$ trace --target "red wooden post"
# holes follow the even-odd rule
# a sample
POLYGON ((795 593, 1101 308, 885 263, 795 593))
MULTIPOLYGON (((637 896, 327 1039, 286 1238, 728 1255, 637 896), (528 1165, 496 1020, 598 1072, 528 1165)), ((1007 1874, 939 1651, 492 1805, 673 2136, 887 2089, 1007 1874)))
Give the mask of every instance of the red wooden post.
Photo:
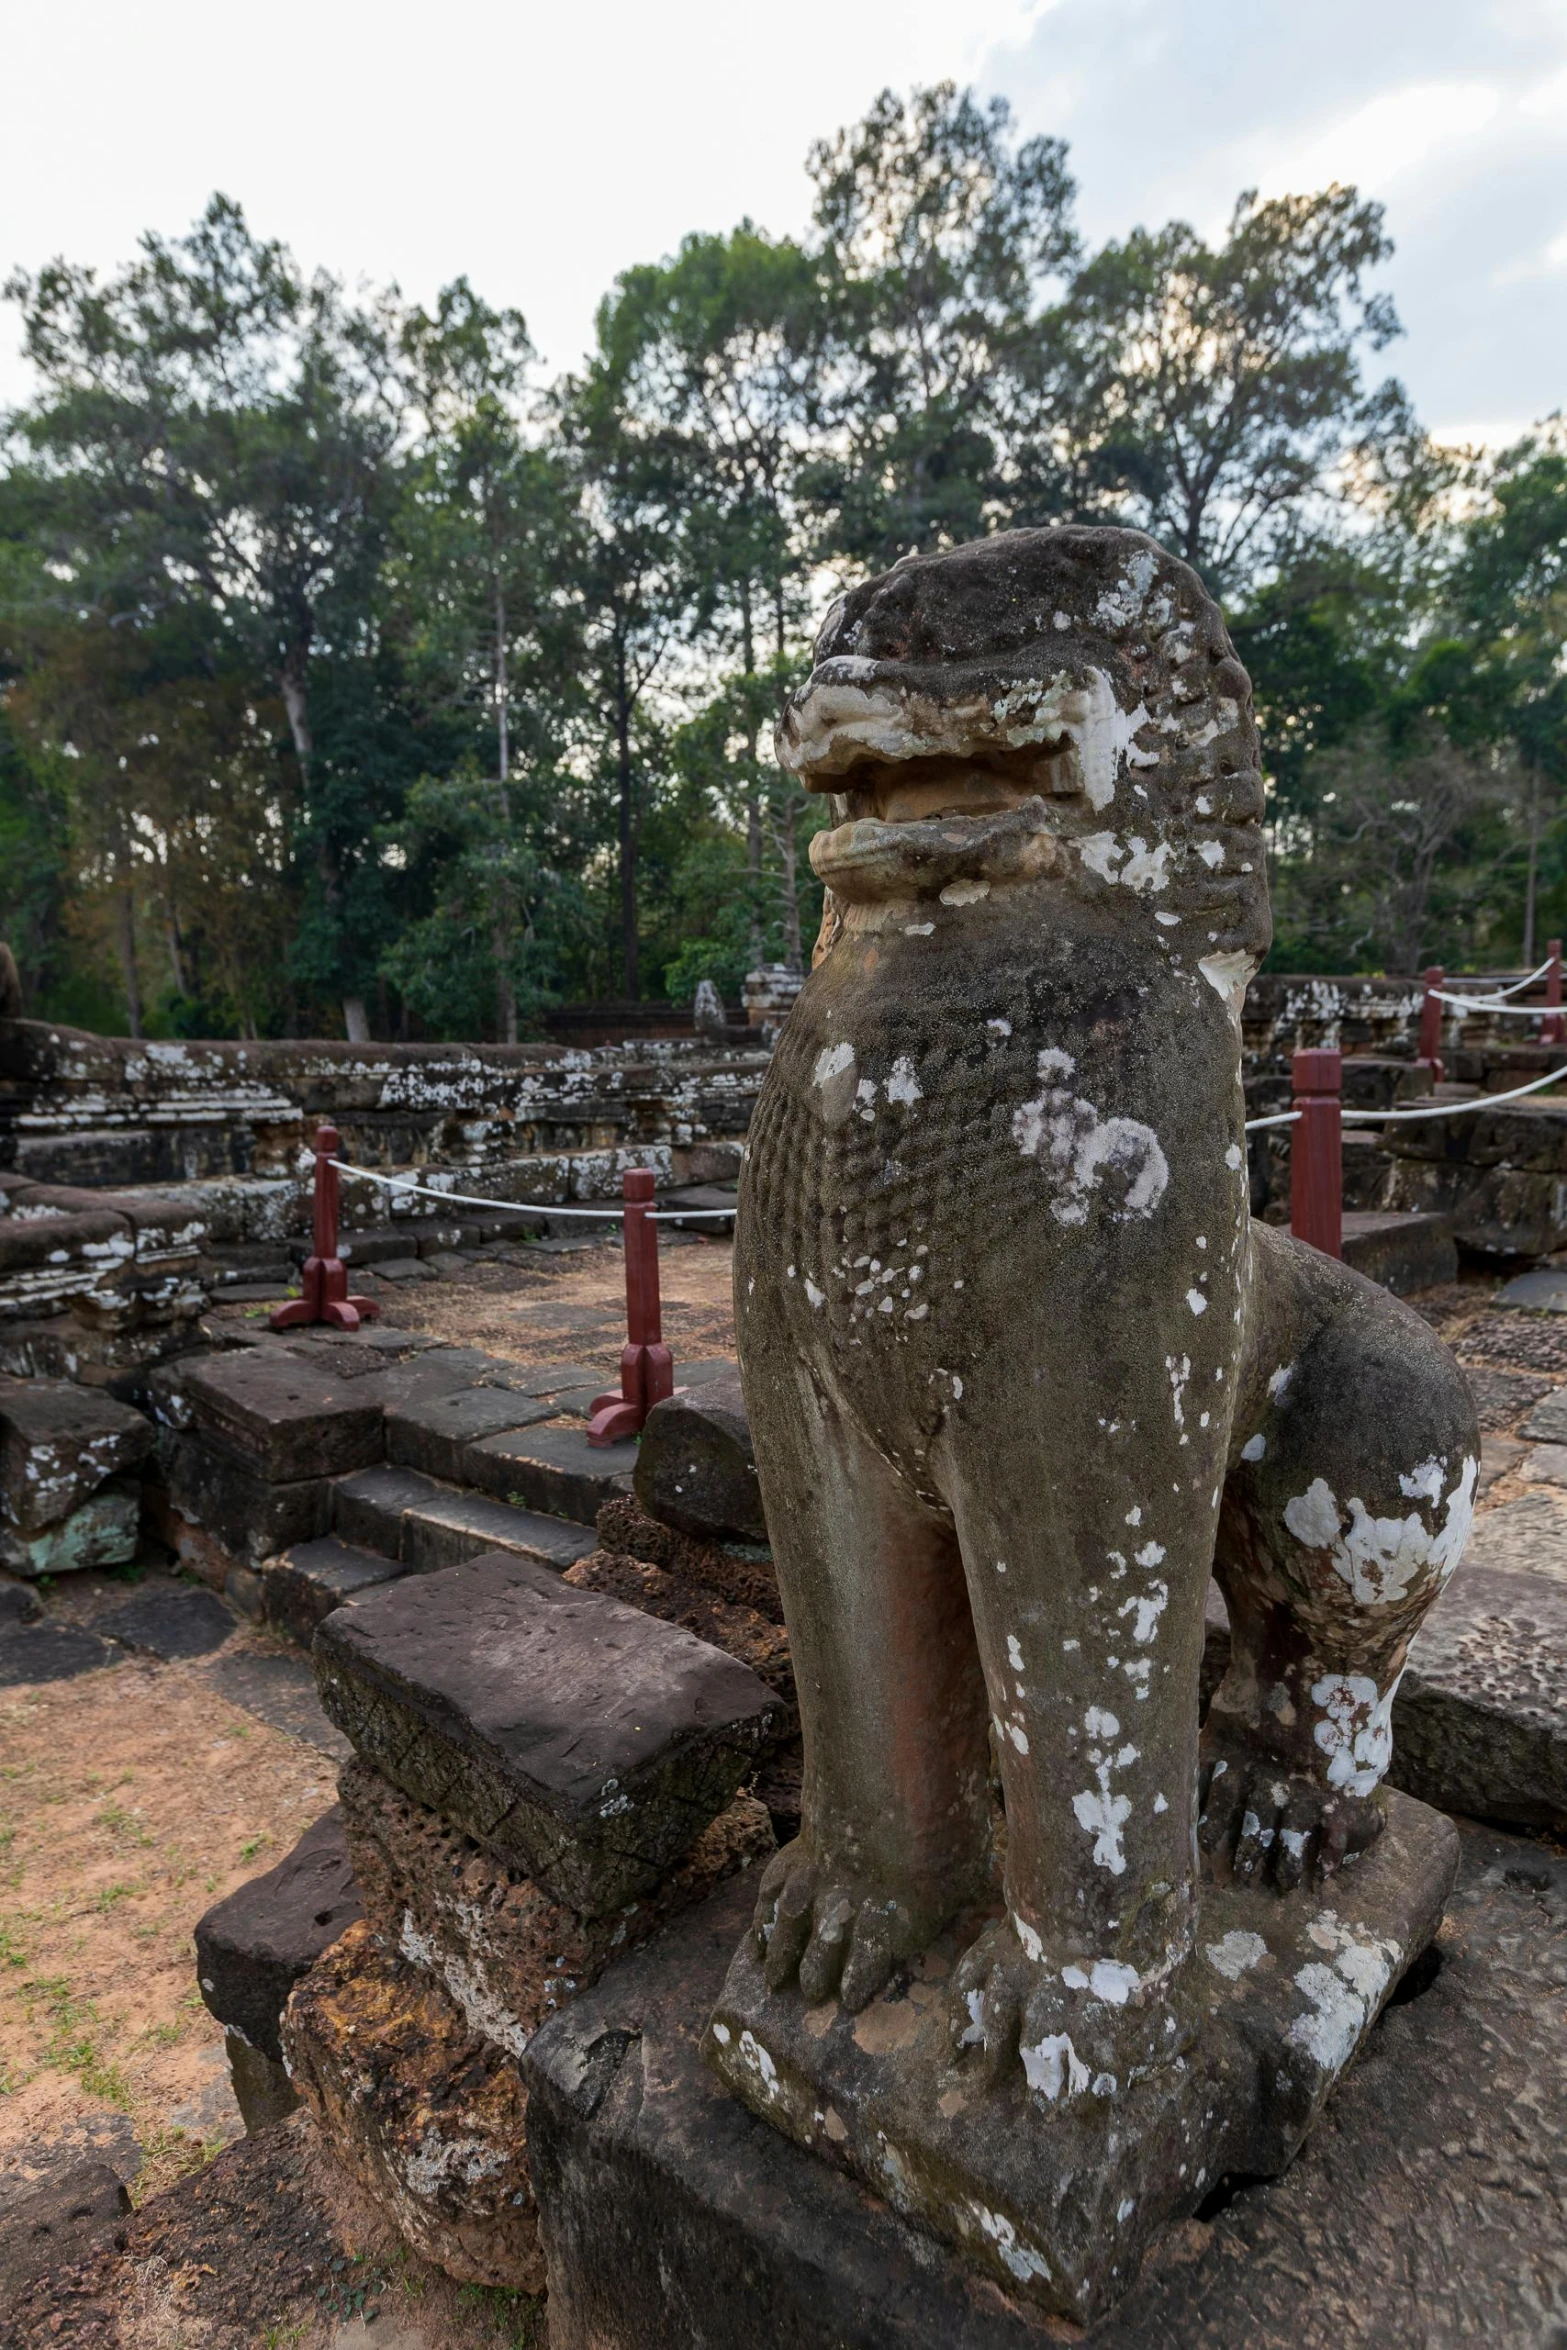
POLYGON ((595 1398, 587 1427, 589 1444, 601 1448, 639 1432, 653 1406, 674 1391, 672 1351, 662 1342, 657 1229, 648 1217, 654 1194, 654 1176, 650 1170, 629 1170, 623 1175, 624 1235, 628 1341, 621 1355, 621 1387, 595 1398))
POLYGON ((1342 1258, 1342 1061, 1338 1050, 1312 1049, 1295 1051, 1292 1066, 1294 1105, 1300 1114, 1291 1131, 1291 1234, 1333 1257, 1342 1258))
POLYGON ((338 1255, 339 1176, 334 1163, 341 1146, 337 1129, 322 1125, 316 1132, 314 1181, 312 1255, 306 1260, 302 1273, 303 1296, 275 1309, 269 1318, 272 1329, 322 1323, 350 1332, 358 1328, 361 1320, 377 1318, 380 1306, 370 1298, 349 1295, 347 1270, 338 1255))
MULTIPOLYGON (((1554 1008, 1562 1004, 1562 943, 1560 939, 1554 939, 1549 942, 1550 965, 1546 975, 1546 1004, 1554 1008)), ((1549 1016, 1541 1023, 1541 1042, 1559 1046, 1567 1036, 1562 1017, 1558 1016, 1549 1016)))
POLYGON ((1425 972, 1417 1065, 1429 1065, 1434 1083, 1442 1082, 1441 1046, 1442 1006, 1436 993, 1444 986, 1444 972, 1442 967, 1431 966, 1425 972))

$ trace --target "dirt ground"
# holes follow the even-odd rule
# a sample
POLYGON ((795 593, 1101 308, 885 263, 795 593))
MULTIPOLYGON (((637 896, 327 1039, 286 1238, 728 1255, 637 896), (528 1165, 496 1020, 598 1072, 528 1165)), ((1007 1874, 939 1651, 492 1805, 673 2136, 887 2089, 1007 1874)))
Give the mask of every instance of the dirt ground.
POLYGON ((0 1701, 0 2180, 34 2146, 125 2116, 144 2153, 131 2193, 140 2202, 240 2132, 219 2028, 201 2002, 194 1978, 192 1929, 209 1905, 281 1858, 336 1796, 329 1758, 224 1701, 204 1682, 201 1665, 128 1662, 77 1679, 9 1692, 0 1701))
MULTIPOLYGON (((619 1248, 597 1246, 559 1256, 518 1248, 509 1262, 475 1262, 454 1279, 396 1287, 379 1281, 374 1286, 383 1321, 528 1362, 569 1358, 613 1371, 625 1340, 625 1272, 619 1248)), ((660 1273, 664 1335, 678 1362, 734 1353, 730 1241, 684 1237, 660 1246, 660 1273)))

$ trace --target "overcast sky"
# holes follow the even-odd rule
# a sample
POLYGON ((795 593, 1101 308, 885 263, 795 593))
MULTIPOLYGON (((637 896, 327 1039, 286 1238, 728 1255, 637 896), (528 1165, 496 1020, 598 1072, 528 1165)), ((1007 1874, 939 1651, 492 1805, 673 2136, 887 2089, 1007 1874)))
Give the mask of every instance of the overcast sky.
MULTIPOLYGON (((1567 399, 1567 9, 1560 0, 1093 0, 767 0, 453 0, 445 8, 406 0, 136 0, 0 0, 7 97, 0 155, 0 264, 34 267, 56 253, 111 269, 147 226, 179 231, 218 187, 242 201, 254 228, 353 278, 394 279, 420 300, 464 271, 489 299, 522 308, 552 372, 575 361, 590 336, 594 306, 619 268, 669 252, 689 229, 725 229, 745 213, 777 233, 805 226, 807 145, 860 113, 879 88, 950 76, 1008 96, 1024 129, 1069 139, 1083 229, 1096 239, 1178 215, 1217 232, 1242 186, 1278 193, 1347 178, 1384 200, 1399 252, 1386 275, 1409 333, 1390 354, 1428 424, 1446 437, 1507 438, 1567 399)), ((0 401, 27 391, 13 310, 0 316, 0 401)))

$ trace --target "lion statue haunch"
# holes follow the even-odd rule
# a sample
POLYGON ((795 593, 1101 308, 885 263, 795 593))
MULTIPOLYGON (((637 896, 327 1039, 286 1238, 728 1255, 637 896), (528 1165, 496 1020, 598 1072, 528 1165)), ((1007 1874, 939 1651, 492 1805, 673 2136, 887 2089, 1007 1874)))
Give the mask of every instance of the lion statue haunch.
MULTIPOLYGON (((752 1125, 735 1246, 739 1357, 798 1681, 806 1753, 802 1829, 764 1878, 753 1946, 739 1955, 708 2042, 711 2061, 756 2108, 1079 2315, 1092 2300, 1010 2257, 1031 2223, 1019 2210, 975 2234, 929 2160, 829 2110, 814 2057, 781 2052, 796 2013, 839 2018, 868 2063, 865 2008, 931 1966, 945 2015, 943 2111, 1014 2092, 1054 2121, 1187 2067, 1213 1986, 1198 1961, 1203 1876, 1285 1915, 1294 1888, 1320 1909, 1323 1877, 1378 1849, 1392 1697, 1411 1636, 1464 1546, 1479 1453, 1473 1408, 1457 1368, 1417 1315, 1340 1265, 1249 1220, 1239 1056, 1240 1001, 1269 939, 1258 744, 1247 677, 1196 574, 1135 532, 1058 527, 908 560, 838 602, 778 731, 779 757, 839 818, 811 847, 830 899, 815 967, 783 1031, 752 1125), (1229 1601, 1233 1657, 1199 1748, 1198 1685, 1210 1571, 1229 1601)), ((1428 1933, 1447 1887, 1420 1895, 1428 1933)))

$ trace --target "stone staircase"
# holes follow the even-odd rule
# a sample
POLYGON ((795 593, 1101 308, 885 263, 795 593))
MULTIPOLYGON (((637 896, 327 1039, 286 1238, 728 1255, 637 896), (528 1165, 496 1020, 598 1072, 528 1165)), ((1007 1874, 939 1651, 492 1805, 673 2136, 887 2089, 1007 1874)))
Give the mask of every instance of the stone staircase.
MULTIPOLYGON (((308 1642, 321 1620, 351 1594, 405 1575, 434 1572, 486 1553, 503 1553, 563 1572, 599 1547, 594 1522, 604 1502, 630 1494, 636 1444, 590 1447, 585 1418, 593 1397, 613 1381, 603 1371, 568 1363, 531 1367, 401 1331, 371 1329, 351 1337, 310 1332, 258 1336, 246 1347, 167 1366, 151 1380, 153 1410, 161 1424, 161 1531, 185 1561, 255 1617, 308 1642)), ((682 1383, 694 1388, 732 1368, 718 1360, 682 1368, 682 1383)))

